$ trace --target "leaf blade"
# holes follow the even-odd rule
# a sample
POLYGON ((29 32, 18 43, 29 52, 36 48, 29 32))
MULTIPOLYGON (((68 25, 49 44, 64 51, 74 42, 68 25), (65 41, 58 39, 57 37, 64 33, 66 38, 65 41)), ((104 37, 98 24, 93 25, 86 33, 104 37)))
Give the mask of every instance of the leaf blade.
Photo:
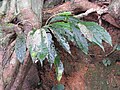
POLYGON ((88 45, 87 41, 83 36, 79 29, 74 25, 71 25, 71 27, 73 31, 75 39, 76 42, 79 48, 86 54, 88 53, 88 45))
POLYGON ((24 33, 20 33, 22 34, 18 35, 16 40, 15 47, 15 51, 17 59, 22 63, 23 63, 26 53, 26 41, 25 34, 24 33))

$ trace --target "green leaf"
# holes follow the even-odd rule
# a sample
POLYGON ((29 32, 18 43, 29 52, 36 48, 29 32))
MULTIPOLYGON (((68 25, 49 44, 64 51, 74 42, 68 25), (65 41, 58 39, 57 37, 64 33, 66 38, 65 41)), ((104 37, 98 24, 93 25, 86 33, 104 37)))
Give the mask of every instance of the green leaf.
POLYGON ((80 28, 78 28, 74 25, 72 23, 71 27, 73 31, 76 43, 81 50, 86 54, 88 53, 88 44, 86 38, 85 40, 85 36, 84 38, 80 30, 78 29, 80 28))
POLYGON ((30 54, 32 59, 34 63, 36 59, 37 60, 37 55, 39 50, 40 51, 40 48, 38 48, 40 45, 41 44, 41 32, 40 32, 40 29, 36 30, 35 32, 34 31, 31 31, 28 33, 28 36, 27 36, 27 47, 29 50, 30 51, 30 54), (34 34, 33 34, 34 33, 34 34))
POLYGON ((70 24, 69 23, 61 22, 57 22, 52 24, 51 23, 50 27, 53 31, 58 33, 64 37, 66 37, 68 40, 73 42, 74 40, 73 39, 73 35, 70 24))
POLYGON ((58 54, 55 58, 54 63, 56 67, 58 67, 60 63, 60 58, 58 54))
POLYGON ((64 90, 65 89, 63 84, 57 84, 59 85, 55 85, 52 89, 53 90, 64 90))
POLYGON ((63 64, 60 60, 59 66, 57 68, 57 80, 60 81, 62 77, 62 74, 64 70, 63 64))
MULTIPOLYGON (((50 28, 50 29, 56 38, 57 40, 64 49, 70 54, 71 54, 69 43, 67 41, 64 35, 65 35, 65 31, 63 30, 59 30, 59 27, 58 29, 57 31, 57 28, 51 27, 50 28)), ((57 26, 58 28, 59 26, 58 24, 57 26)), ((54 24, 53 26, 55 26, 54 24)))
POLYGON ((94 40, 93 39, 93 33, 89 30, 88 29, 86 26, 80 23, 78 23, 78 26, 80 30, 84 35, 84 37, 88 39, 90 41, 94 40))
POLYGON ((57 76, 57 80, 60 81, 62 77, 62 74, 64 70, 63 63, 61 61, 59 56, 58 55, 55 57, 54 64, 56 69, 55 69, 57 76))
POLYGON ((54 34, 57 39, 57 40, 64 49, 70 54, 71 54, 70 48, 69 44, 65 38, 58 33, 54 32, 56 33, 54 34))
POLYGON ((60 81, 62 77, 62 74, 64 70, 63 63, 61 61, 59 56, 56 56, 54 63, 56 68, 57 78, 58 81, 60 81))
POLYGON ((86 30, 85 32, 90 34, 91 32, 91 38, 90 35, 88 36, 85 35, 87 34, 83 33, 88 40, 93 42, 97 44, 104 50, 104 48, 102 44, 102 40, 103 40, 108 43, 112 46, 112 42, 111 37, 107 31, 102 27, 97 24, 98 23, 92 22, 80 22, 78 25, 81 31, 83 28, 84 26, 84 30, 86 30), (89 29, 90 33, 88 32, 87 32, 89 29), (81 28, 82 25, 82 29, 81 28))
POLYGON ((107 59, 102 60, 103 63, 106 67, 111 65, 111 62, 109 58, 105 58, 107 59))
POLYGON ((55 22, 58 21, 66 21, 68 17, 72 15, 71 12, 61 12, 63 13, 58 13, 56 16, 51 19, 49 23, 55 22))
POLYGON ((68 16, 73 14, 70 12, 61 12, 63 13, 59 13, 57 14, 63 16, 61 15, 65 16, 68 16))
POLYGON ((100 39, 99 35, 96 34, 94 37, 92 42, 96 43, 97 45, 101 47, 103 51, 105 51, 103 46, 102 43, 102 39, 100 39))
POLYGON ((35 62, 35 60, 40 60, 42 66, 43 63, 42 63, 44 59, 48 56, 48 41, 47 34, 45 30, 45 29, 42 28, 37 30, 33 33, 35 34, 30 34, 34 32, 33 31, 28 34, 27 47, 29 48, 30 52, 33 62, 35 62))
POLYGON ((99 37, 103 40, 108 43, 112 46, 112 40, 110 34, 101 26, 94 22, 85 22, 84 26, 85 24, 87 28, 94 33, 94 36, 96 34, 100 36, 99 37), (99 35, 99 34, 100 34, 101 35, 99 35))
POLYGON ((66 16, 57 16, 53 18, 50 20, 50 23, 58 21, 65 21, 66 20, 66 16))
POLYGON ((50 26, 58 28, 65 29, 63 28, 70 30, 70 24, 69 23, 61 22, 57 22, 50 25, 50 26))
POLYGON ((80 21, 79 19, 72 16, 68 16, 67 20, 66 18, 67 22, 74 24, 75 25, 76 25, 81 22, 80 21))
POLYGON ((22 63, 23 63, 26 53, 26 41, 25 34, 24 33, 20 33, 22 34, 18 35, 16 40, 15 47, 15 51, 17 59, 22 63))
POLYGON ((48 41, 48 52, 49 50, 48 57, 48 63, 49 61, 51 68, 52 66, 52 65, 54 62, 55 58, 57 55, 57 53, 55 49, 54 41, 52 39, 52 35, 49 33, 47 33, 48 41))

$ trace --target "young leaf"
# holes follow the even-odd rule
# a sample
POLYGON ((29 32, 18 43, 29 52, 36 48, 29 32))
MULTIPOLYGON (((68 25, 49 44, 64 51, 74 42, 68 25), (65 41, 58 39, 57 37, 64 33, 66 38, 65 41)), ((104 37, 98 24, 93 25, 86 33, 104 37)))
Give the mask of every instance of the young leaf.
POLYGON ((49 23, 59 21, 66 21, 69 15, 70 17, 72 15, 71 12, 61 12, 63 13, 58 13, 56 16, 51 19, 49 23))
POLYGON ((23 63, 26 53, 26 40, 25 35, 26 34, 22 33, 18 35, 16 41, 15 48, 15 52, 18 60, 22 63, 23 63))
POLYGON ((81 50, 86 54, 88 53, 88 44, 86 38, 85 40, 85 36, 84 38, 80 30, 78 29, 80 28, 78 28, 74 25, 72 23, 71 28, 72 28, 75 39, 76 43, 81 50))

